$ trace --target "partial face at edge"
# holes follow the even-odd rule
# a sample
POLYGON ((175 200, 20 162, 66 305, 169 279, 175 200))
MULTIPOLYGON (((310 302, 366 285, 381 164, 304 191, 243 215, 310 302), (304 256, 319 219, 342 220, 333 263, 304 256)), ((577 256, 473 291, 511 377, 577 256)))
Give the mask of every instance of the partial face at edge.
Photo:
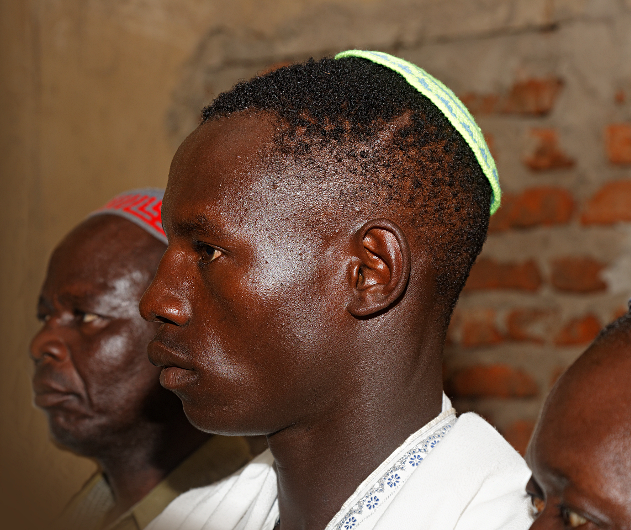
POLYGON ((163 204, 163 223, 170 242, 153 282, 140 303, 143 317, 163 322, 148 351, 151 361, 162 367, 161 383, 180 397, 189 420, 203 430, 228 434, 270 434, 313 415, 325 414, 344 387, 344 365, 353 362, 344 345, 353 319, 345 309, 347 276, 343 258, 351 242, 347 234, 323 235, 312 227, 308 203, 284 189, 275 189, 267 177, 275 122, 261 114, 238 114, 204 123, 182 144, 174 159, 163 204))
POLYGON ((120 217, 101 215, 86 220, 66 237, 52 255, 38 305, 38 317, 43 326, 31 341, 31 355, 35 364, 33 383, 36 405, 46 412, 53 438, 61 444, 87 456, 98 456, 103 447, 123 433, 145 421, 157 421, 164 412, 166 400, 171 401, 169 394, 159 387, 158 370, 149 363, 146 356, 146 347, 155 330, 155 325, 143 321, 138 312, 138 301, 153 275, 164 245, 136 225, 120 217))
POLYGON ((528 449, 527 462, 533 473, 526 490, 533 500, 534 512, 538 514, 531 528, 535 530, 577 528, 589 530, 602 528, 620 530, 631 528, 631 416, 628 409, 631 404, 628 376, 631 371, 631 345, 596 344, 585 354, 592 362, 581 359, 567 372, 549 397, 528 449), (607 348, 622 348, 626 350, 623 355, 611 355, 607 348))

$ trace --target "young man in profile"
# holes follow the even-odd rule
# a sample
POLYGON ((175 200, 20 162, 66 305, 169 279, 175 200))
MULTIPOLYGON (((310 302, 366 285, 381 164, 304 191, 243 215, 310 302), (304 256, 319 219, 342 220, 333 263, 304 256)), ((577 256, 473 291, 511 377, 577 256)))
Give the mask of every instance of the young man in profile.
POLYGON ((158 371, 147 361, 146 348, 157 327, 140 319, 137 307, 138 301, 151 280, 166 246, 166 239, 160 223, 161 190, 145 189, 121 194, 78 225, 63 239, 52 254, 38 303, 38 317, 43 326, 32 339, 30 351, 34 364, 33 386, 36 405, 47 414, 52 439, 61 446, 96 461, 100 468, 66 507, 53 528, 61 530, 142 530, 176 497, 190 488, 212 483, 232 473, 249 460, 249 448, 243 439, 208 435, 192 427, 185 417, 178 399, 158 385, 158 371))
POLYGON ((190 422, 206 431, 234 435, 266 434, 271 451, 214 487, 195 490, 175 500, 151 528, 268 530, 377 528, 470 529, 526 529, 530 523, 523 487, 528 477, 525 463, 491 426, 472 413, 457 417, 442 389, 441 366, 443 343, 452 310, 486 236, 490 213, 499 206, 499 187, 494 163, 477 125, 451 91, 414 65, 383 53, 351 51, 330 59, 289 66, 239 84, 204 110, 202 123, 181 145, 173 160, 162 214, 169 244, 155 278, 140 303, 144 318, 162 323, 148 350, 151 361, 162 368, 161 383, 180 397, 190 422))

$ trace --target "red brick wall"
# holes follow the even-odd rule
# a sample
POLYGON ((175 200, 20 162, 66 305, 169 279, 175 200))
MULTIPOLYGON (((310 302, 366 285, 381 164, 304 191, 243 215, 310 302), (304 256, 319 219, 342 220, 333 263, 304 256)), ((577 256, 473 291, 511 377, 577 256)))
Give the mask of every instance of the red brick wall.
POLYGON ((613 71, 609 89, 610 104, 602 107, 611 123, 594 123, 577 108, 578 122, 573 126, 594 138, 590 146, 579 145, 572 130, 561 125, 568 119, 554 107, 575 82, 556 75, 518 80, 506 92, 488 93, 464 92, 463 99, 478 117, 493 148, 502 178, 507 171, 518 172, 520 178, 508 178, 501 208, 491 220, 488 244, 473 268, 450 327, 444 368, 445 388, 460 410, 474 410, 489 418, 519 451, 524 453, 542 400, 565 367, 590 344, 601 328, 626 310, 625 303, 631 292, 609 284, 607 271, 628 255, 627 237, 631 216, 631 121, 622 121, 629 116, 626 92, 616 91, 613 71), (503 150, 497 139, 511 127, 521 133, 516 145, 503 150))

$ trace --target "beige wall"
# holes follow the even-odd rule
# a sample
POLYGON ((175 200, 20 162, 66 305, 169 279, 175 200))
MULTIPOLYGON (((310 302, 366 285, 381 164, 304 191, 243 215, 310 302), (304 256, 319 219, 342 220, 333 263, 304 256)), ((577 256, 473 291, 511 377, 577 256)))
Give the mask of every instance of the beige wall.
POLYGON ((37 326, 34 316, 36 296, 43 278, 47 257, 58 240, 82 217, 118 191, 138 186, 164 186, 173 149, 165 132, 165 115, 181 66, 192 53, 209 20, 217 16, 202 2, 100 2, 67 0, 60 2, 10 0, 0 3, 2 66, 1 86, 2 144, 1 172, 5 203, 2 214, 2 312, 8 317, 2 320, 4 370, 0 376, 2 467, 0 471, 1 511, 19 528, 36 527, 68 499, 94 468, 93 463, 57 449, 49 442, 44 417, 31 406, 30 378, 31 366, 27 355, 28 339, 37 326))
POLYGON ((173 150, 196 122, 200 107, 219 91, 273 64, 327 54, 350 47, 376 48, 400 54, 419 63, 462 94, 504 97, 522 80, 558 77, 564 87, 545 114, 495 111, 479 114, 483 129, 493 137, 500 173, 509 191, 516 194, 541 186, 561 188, 573 197, 571 215, 513 225, 490 236, 487 255, 498 263, 534 260, 543 278, 533 291, 502 287, 472 292, 465 297, 449 351, 448 374, 471 367, 504 364, 528 378, 530 391, 520 393, 508 382, 509 391, 482 396, 452 384, 463 405, 481 410, 507 432, 520 420, 522 439, 548 389, 551 376, 583 350, 585 341, 563 346, 554 339, 564 321, 591 313, 602 326, 631 294, 625 273, 631 247, 627 220, 588 228, 579 221, 592 196, 608 181, 630 179, 627 159, 607 159, 604 131, 608 124, 631 121, 630 97, 631 65, 631 3, 627 0, 299 0, 233 0, 224 3, 199 0, 4 0, 0 4, 0 46, 1 184, 3 192, 1 274, 3 361, 0 377, 0 448, 0 512, 15 521, 14 528, 35 528, 61 505, 95 467, 91 463, 54 448, 47 439, 44 417, 30 405, 28 339, 35 329, 35 302, 49 253, 60 238, 87 213, 119 191, 140 186, 164 186, 173 150), (589 255, 602 261, 605 288, 594 291, 558 291, 549 279, 550 260, 560 255, 589 255), (504 318, 511 307, 555 308, 552 327, 543 319, 543 343, 512 336, 504 318), (555 129, 562 151, 574 165, 533 170, 523 162, 535 149, 532 128, 555 129), (479 319, 482 339, 472 343, 464 341, 467 318, 479 319))

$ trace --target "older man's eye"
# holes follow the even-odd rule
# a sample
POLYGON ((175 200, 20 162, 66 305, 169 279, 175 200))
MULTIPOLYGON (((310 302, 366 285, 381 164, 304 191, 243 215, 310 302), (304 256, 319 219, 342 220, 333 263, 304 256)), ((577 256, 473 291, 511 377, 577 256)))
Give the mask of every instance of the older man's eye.
POLYGON ((99 319, 100 317, 99 315, 92 313, 86 312, 81 315, 81 322, 84 323, 90 323, 95 321, 99 319))
POLYGON ((577 528, 583 525, 588 523, 588 520, 584 517, 571 510, 567 508, 562 508, 562 514, 564 522, 569 528, 577 528))

